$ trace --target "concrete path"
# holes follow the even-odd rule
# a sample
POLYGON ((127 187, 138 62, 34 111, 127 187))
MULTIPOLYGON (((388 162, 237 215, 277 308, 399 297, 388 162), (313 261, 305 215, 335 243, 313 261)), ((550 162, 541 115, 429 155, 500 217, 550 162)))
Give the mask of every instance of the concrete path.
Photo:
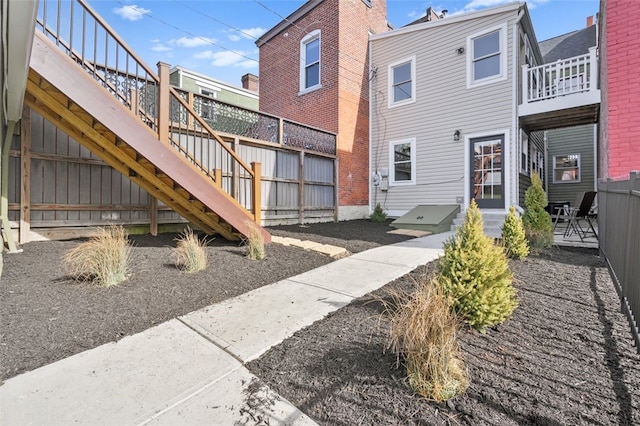
POLYGON ((24 425, 178 425, 229 425, 240 424, 311 425, 315 423, 287 401, 264 386, 243 366, 293 334, 357 298, 380 287, 441 255, 443 242, 452 232, 419 238, 362 252, 172 320, 145 331, 76 355, 7 380, 0 388, 0 422, 3 426, 24 425))

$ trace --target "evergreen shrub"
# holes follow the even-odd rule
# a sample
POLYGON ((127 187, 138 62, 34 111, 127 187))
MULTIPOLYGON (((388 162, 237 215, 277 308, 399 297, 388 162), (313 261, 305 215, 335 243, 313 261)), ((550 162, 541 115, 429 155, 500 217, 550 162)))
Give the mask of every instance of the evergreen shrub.
POLYGON ((483 222, 481 212, 473 199, 465 215, 464 224, 457 229, 455 235, 444 243, 444 255, 440 260, 438 275, 438 282, 443 286, 444 294, 451 298, 453 308, 463 321, 482 332, 487 327, 501 323, 508 319, 517 306, 516 291, 512 284, 512 274, 508 266, 508 260, 502 247, 495 245, 492 239, 483 233, 483 222))
POLYGON ((507 257, 515 259, 520 259, 529 255, 529 247, 522 220, 519 215, 518 215, 514 206, 510 206, 508 215, 507 216, 502 227, 502 241, 507 257))
POLYGON ((532 184, 525 193, 525 211, 522 218, 526 236, 531 248, 547 248, 552 246, 553 242, 553 226, 551 216, 545 209, 548 203, 547 196, 542 186, 541 178, 535 173, 532 173, 532 184))

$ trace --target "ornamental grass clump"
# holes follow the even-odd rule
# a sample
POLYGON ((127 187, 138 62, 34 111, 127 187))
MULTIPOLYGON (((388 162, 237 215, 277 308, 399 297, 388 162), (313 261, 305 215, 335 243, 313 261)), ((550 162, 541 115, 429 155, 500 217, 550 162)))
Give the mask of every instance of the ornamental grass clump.
POLYGON ((109 287, 127 280, 132 247, 124 227, 112 225, 112 226, 98 228, 96 235, 75 248, 68 251, 63 258, 63 264, 70 276, 79 281, 91 282, 100 286, 109 287))
POLYGON ((201 239, 190 229, 188 228, 176 239, 177 243, 173 251, 174 262, 177 268, 188 273, 195 273, 204 270, 207 265, 207 256, 204 248, 207 246, 207 239, 201 239))
POLYGON ((245 242, 247 246, 247 257, 252 260, 261 260, 265 258, 266 254, 264 240, 260 228, 253 222, 249 222, 249 231, 247 236, 245 242))
POLYGON ((532 185, 525 191, 525 211, 522 218, 526 236, 531 248, 547 248, 552 246, 553 242, 553 226, 551 217, 545 209, 548 203, 547 196, 544 190, 539 176, 535 172, 532 175, 532 185))
POLYGON ((522 220, 519 215, 518 215, 514 206, 510 206, 508 215, 506 217, 501 230, 502 232, 502 241, 507 257, 514 259, 521 259, 529 255, 529 247, 522 220))
POLYGON ((387 218, 387 215, 383 210, 380 204, 381 203, 377 203, 375 208, 374 209, 374 210, 370 216, 370 220, 373 222, 378 223, 385 222, 387 218))
POLYGON ((483 222, 481 212, 473 200, 466 213, 463 225, 457 229, 455 235, 444 243, 444 254, 439 263, 438 281, 443 287, 444 294, 451 299, 452 306, 461 319, 472 327, 482 331, 487 327, 499 324, 507 320, 517 306, 516 291, 512 284, 512 274, 508 266, 508 260, 502 247, 495 245, 492 239, 483 233, 483 222))
POLYGON ((424 279, 419 285, 416 292, 402 300, 396 299, 397 305, 391 313, 391 348, 405 360, 409 384, 419 394, 428 400, 445 401, 465 392, 469 384, 468 373, 461 358, 461 354, 457 340, 457 334, 460 323, 447 298, 442 291, 442 286, 433 280, 424 279))

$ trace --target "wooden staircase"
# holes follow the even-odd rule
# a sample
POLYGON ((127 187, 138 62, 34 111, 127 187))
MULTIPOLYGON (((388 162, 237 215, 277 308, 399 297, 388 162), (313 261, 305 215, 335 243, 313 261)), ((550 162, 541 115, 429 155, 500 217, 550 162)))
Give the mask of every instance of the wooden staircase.
MULTIPOLYGON (((255 222, 260 220, 260 198, 259 194, 260 172, 259 164, 255 165, 252 172, 254 213, 248 210, 222 188, 221 172, 210 174, 192 158, 161 137, 162 133, 140 119, 138 110, 129 108, 121 102, 71 57, 54 44, 42 33, 36 32, 34 39, 25 99, 25 104, 37 112, 149 193, 201 229, 210 234, 219 234, 228 240, 235 240, 247 235, 255 222)), ((270 235, 258 226, 266 242, 270 242, 270 235)), ((166 126, 165 135, 171 132, 170 126, 166 126)))

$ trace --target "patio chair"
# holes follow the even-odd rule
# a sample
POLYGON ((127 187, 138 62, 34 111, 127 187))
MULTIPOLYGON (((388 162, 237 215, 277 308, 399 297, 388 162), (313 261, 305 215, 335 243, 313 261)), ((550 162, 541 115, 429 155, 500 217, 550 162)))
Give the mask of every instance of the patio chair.
POLYGON ((578 194, 576 201, 575 207, 564 207, 565 215, 568 219, 568 223, 564 235, 565 238, 570 236, 575 232, 580 238, 582 242, 591 233, 597 238, 598 236, 593 225, 593 220, 598 216, 592 212, 592 206, 596 195, 596 191, 588 191, 578 194), (586 230, 580 223, 581 219, 587 222, 586 230), (582 199, 578 202, 578 198, 582 199))

